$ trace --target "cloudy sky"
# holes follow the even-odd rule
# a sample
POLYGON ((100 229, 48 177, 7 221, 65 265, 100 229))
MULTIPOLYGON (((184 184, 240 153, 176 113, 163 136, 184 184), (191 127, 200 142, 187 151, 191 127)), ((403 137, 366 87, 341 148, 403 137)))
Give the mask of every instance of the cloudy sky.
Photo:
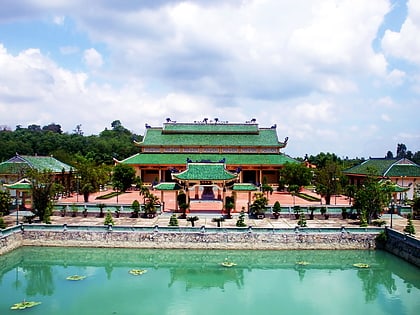
POLYGON ((255 118, 262 128, 277 124, 278 139, 290 138, 285 153, 295 157, 322 152, 333 152, 342 157, 383 157, 389 149, 395 154, 397 143, 404 143, 413 153, 420 150, 420 0, 202 0, 192 1, 164 0, 1 0, 0 21, 0 125, 12 127, 56 123, 61 125, 63 130, 70 133, 80 123, 85 134, 97 134, 117 119, 127 128, 138 134, 144 134, 144 125, 161 126, 167 117, 180 122, 191 122, 205 118, 241 122, 255 118))

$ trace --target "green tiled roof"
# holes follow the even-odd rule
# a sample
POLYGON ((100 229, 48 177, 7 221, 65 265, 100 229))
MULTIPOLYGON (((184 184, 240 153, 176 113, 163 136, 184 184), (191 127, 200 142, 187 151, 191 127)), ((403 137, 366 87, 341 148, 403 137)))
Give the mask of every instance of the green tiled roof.
POLYGON ((72 168, 71 166, 64 163, 58 160, 51 156, 21 156, 24 160, 28 162, 32 167, 37 169, 40 170, 50 170, 53 172, 57 173, 61 172, 64 168, 65 172, 69 172, 72 168))
POLYGON ((173 174, 173 177, 180 180, 195 180, 206 181, 231 180, 236 179, 237 175, 230 172, 225 169, 225 165, 222 163, 188 163, 187 170, 177 174, 173 174))
POLYGON ((420 177, 420 167, 419 165, 401 164, 396 164, 398 165, 394 165, 383 175, 390 177, 399 177, 403 176, 416 177, 420 177))
POLYGON ((256 191, 258 189, 255 185, 248 183, 235 183, 232 188, 232 190, 237 191, 256 191))
POLYGON ((376 158, 372 158, 358 165, 344 171, 344 173, 348 174, 361 175, 369 175, 369 169, 374 169, 377 173, 378 176, 395 177, 405 176, 414 177, 420 177, 420 166, 406 159, 396 159, 376 158))
POLYGON ((168 123, 164 125, 163 133, 200 133, 228 133, 230 134, 235 133, 250 134, 254 134, 258 133, 258 124, 236 124, 228 123, 230 124, 222 123, 168 123))
POLYGON ((53 157, 49 156, 35 156, 17 155, 7 161, 0 163, 0 174, 16 174, 21 173, 30 168, 35 169, 39 171, 49 170, 55 173, 61 173, 63 169, 68 172, 73 168, 66 164, 59 161, 53 157))
POLYGON ((158 190, 168 191, 181 190, 182 188, 178 183, 168 182, 159 183, 159 184, 153 187, 158 190))
POLYGON ((236 133, 216 133, 218 134, 210 133, 172 133, 162 134, 162 128, 148 128, 143 140, 139 145, 144 147, 151 146, 219 146, 243 146, 247 147, 251 146, 264 147, 268 146, 281 147, 285 145, 279 142, 277 136, 276 129, 260 129, 258 133, 254 134, 244 133, 246 134, 236 133))
POLYGON ((239 166, 244 165, 267 165, 278 166, 283 165, 287 162, 293 163, 297 163, 297 161, 284 154, 199 154, 177 153, 139 153, 122 161, 123 164, 136 165, 168 165, 172 166, 177 165, 185 165, 187 158, 191 159, 194 162, 208 161, 217 162, 225 158, 225 163, 228 165, 235 165, 239 166))
POLYGON ((10 162, 6 161, 1 163, 0 164, 0 174, 21 174, 23 173, 30 168, 28 164, 23 162, 10 162))

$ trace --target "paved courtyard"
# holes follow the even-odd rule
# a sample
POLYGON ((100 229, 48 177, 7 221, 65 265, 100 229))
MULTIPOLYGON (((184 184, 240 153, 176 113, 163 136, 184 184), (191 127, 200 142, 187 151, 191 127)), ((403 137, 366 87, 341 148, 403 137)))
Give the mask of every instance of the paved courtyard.
MULTIPOLYGON (((165 211, 156 217, 151 219, 141 218, 131 218, 127 216, 122 216, 118 218, 114 216, 113 220, 116 225, 133 226, 168 226, 170 217, 175 209, 175 201, 176 197, 175 192, 167 192, 153 191, 159 198, 162 202, 162 195, 165 206, 165 211)), ((213 218, 221 216, 222 202, 201 202, 197 201, 192 203, 189 215, 198 216, 199 220, 195 222, 195 226, 216 227, 217 223, 212 221, 213 218)), ((263 219, 250 219, 246 216, 245 220, 246 226, 273 228, 294 228, 297 224, 294 214, 283 211, 279 219, 274 219, 268 216, 263 219)), ((118 196, 118 202, 116 197, 104 200, 99 200, 95 198, 110 191, 92 194, 89 199, 89 204, 105 203, 109 209, 113 212, 116 207, 123 205, 130 205, 135 200, 142 201, 142 196, 140 196, 138 191, 130 191, 118 196)), ((327 227, 359 227, 358 220, 354 220, 348 219, 344 220, 340 217, 332 216, 327 220, 323 217, 319 215, 312 220, 307 219, 307 226, 312 228, 327 227)), ((51 217, 52 224, 85 225, 103 225, 105 219, 90 215, 84 218, 79 212, 76 217, 72 217, 68 213, 66 217, 56 216, 51 217)), ((272 205, 275 201, 279 201, 282 207, 288 206, 293 207, 294 204, 306 207, 313 205, 320 205, 320 202, 310 202, 300 198, 294 197, 287 193, 274 192, 269 196, 269 204, 272 205)), ((221 223, 221 227, 235 227, 241 208, 247 209, 248 199, 248 193, 237 193, 236 207, 232 219, 227 219, 221 223)), ((393 215, 392 225, 394 229, 402 231, 407 224, 407 219, 397 215, 393 215)), ((335 206, 340 207, 344 205, 349 205, 349 201, 346 197, 340 196, 333 196, 331 200, 331 206, 335 206)), ((72 196, 72 197, 60 200, 60 202, 83 205, 83 196, 72 196)), ((14 224, 16 219, 13 215, 5 216, 5 221, 10 225, 14 224)), ((420 220, 413 220, 417 234, 418 239, 420 235, 420 220)), ((191 223, 183 219, 179 219, 179 226, 191 226, 191 223)), ((385 214, 382 219, 386 221, 388 226, 391 226, 391 217, 385 214)), ((312 191, 304 191, 305 193, 315 195, 312 191)), ((228 191, 227 195, 231 195, 228 191)))

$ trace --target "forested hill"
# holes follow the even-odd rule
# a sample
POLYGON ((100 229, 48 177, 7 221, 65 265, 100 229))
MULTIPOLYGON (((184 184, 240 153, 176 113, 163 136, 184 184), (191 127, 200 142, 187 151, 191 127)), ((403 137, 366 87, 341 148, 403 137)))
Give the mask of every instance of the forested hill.
MULTIPOLYGON (((25 128, 19 126, 13 131, 8 127, 0 126, 0 163, 12 157, 17 153, 21 155, 34 155, 47 156, 52 155, 59 160, 73 166, 77 156, 82 156, 98 165, 101 164, 113 165, 113 158, 120 160, 124 159, 139 152, 139 148, 134 145, 134 141, 142 141, 142 136, 133 133, 124 127, 118 119, 111 123, 111 129, 106 128, 98 135, 85 136, 80 125, 76 126, 75 130, 70 133, 64 133, 61 129, 61 125, 53 123, 42 127, 38 125, 31 125, 25 128)), ((324 153, 322 152, 314 156, 306 156, 305 160, 319 167, 323 165, 326 160, 338 161, 342 164, 343 168, 348 168, 364 161, 364 158, 346 158, 342 160, 333 153, 324 153)), ((390 150, 383 157, 390 158, 407 158, 420 165, 420 151, 412 153, 404 144, 398 143, 395 157, 390 150)), ((296 156, 295 158, 303 161, 304 159, 296 156)))
POLYGON ((70 164, 74 161, 74 155, 79 154, 93 160, 98 164, 113 164, 113 158, 121 160, 139 152, 139 148, 134 145, 133 141, 142 141, 142 136, 135 134, 123 127, 120 121, 117 120, 111 123, 111 129, 106 128, 98 135, 84 136, 80 125, 71 133, 63 133, 60 125, 54 123, 43 127, 36 125, 31 125, 26 128, 19 126, 13 131, 7 128, 3 128, 0 132, 0 162, 4 161, 12 157, 17 153, 21 155, 36 155, 47 156, 52 155, 61 161, 70 164))

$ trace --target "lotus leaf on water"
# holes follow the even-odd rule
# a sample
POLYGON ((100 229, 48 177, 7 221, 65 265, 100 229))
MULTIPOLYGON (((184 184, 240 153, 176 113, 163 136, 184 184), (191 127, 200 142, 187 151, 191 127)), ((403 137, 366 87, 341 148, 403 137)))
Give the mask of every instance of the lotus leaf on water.
POLYGON ((367 264, 363 263, 357 263, 353 264, 354 267, 361 268, 367 268, 371 267, 367 264))
POLYGON ((222 266, 225 267, 232 267, 237 265, 237 264, 233 262, 226 261, 219 264, 222 266))
POLYGON ((76 281, 82 280, 86 278, 86 276, 74 275, 70 276, 69 276, 66 278, 67 280, 76 281))
POLYGON ((30 308, 37 305, 41 304, 41 302, 27 301, 22 301, 22 302, 14 304, 11 307, 12 310, 22 310, 28 308, 30 308))
POLYGON ((131 274, 136 276, 141 275, 147 272, 147 270, 141 269, 132 269, 128 272, 131 274))

